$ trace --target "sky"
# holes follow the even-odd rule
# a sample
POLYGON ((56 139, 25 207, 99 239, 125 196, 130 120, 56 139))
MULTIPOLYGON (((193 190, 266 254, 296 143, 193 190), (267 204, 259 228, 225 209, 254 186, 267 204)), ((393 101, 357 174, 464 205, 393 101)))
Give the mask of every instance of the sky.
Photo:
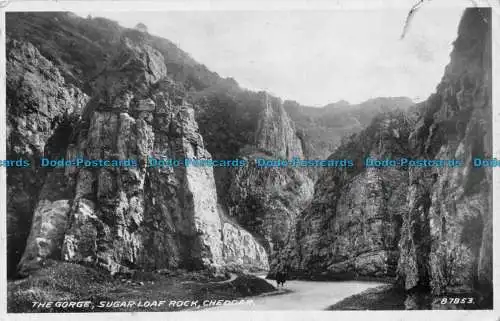
POLYGON ((374 97, 406 96, 416 101, 423 101, 434 91, 444 72, 464 7, 438 7, 431 2, 418 11, 405 38, 400 39, 404 23, 411 5, 403 8, 358 10, 338 10, 202 11, 132 12, 106 11, 76 12, 84 17, 88 14, 109 18, 126 27, 133 27, 140 21, 148 27, 149 33, 164 37, 172 41, 198 61, 224 77, 232 77, 243 87, 254 90, 265 90, 284 99, 295 100, 303 105, 320 106, 341 100, 358 103, 374 97))

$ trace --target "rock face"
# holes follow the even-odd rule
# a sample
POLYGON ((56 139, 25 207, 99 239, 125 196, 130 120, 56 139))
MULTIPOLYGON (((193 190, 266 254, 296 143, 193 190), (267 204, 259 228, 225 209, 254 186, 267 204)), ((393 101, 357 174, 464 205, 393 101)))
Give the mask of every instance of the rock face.
POLYGON ((300 139, 297 137, 295 127, 291 120, 284 109, 280 99, 273 97, 266 93, 262 93, 262 103, 264 107, 259 116, 259 121, 256 133, 255 144, 258 149, 269 151, 278 156, 288 159, 295 157, 303 158, 304 156, 300 139))
MULTIPOLYGON (((20 159, 28 160, 32 165, 27 168, 8 168, 7 173, 7 230, 8 274, 12 275, 24 249, 34 211, 37 213, 49 211, 52 206, 56 208, 51 215, 55 215, 55 220, 52 224, 59 225, 58 220, 68 205, 67 201, 60 201, 56 204, 51 203, 56 200, 51 198, 49 189, 42 191, 42 199, 37 208, 35 195, 41 190, 46 172, 33 164, 38 164, 40 158, 48 155, 59 156, 60 148, 64 149, 68 130, 73 121, 71 115, 78 116, 88 100, 87 95, 74 86, 67 83, 52 62, 41 55, 37 48, 28 42, 11 39, 7 41, 7 62, 6 66, 7 82, 7 159, 13 160, 20 159)), ((35 214, 35 228, 49 229, 48 234, 53 227, 42 226, 36 221, 39 215, 35 214)))
POLYGON ((302 209, 306 207, 311 199, 313 186, 312 180, 299 170, 291 168, 263 168, 247 167, 238 170, 234 174, 234 179, 229 191, 230 206, 229 211, 230 216, 236 217, 239 223, 263 239, 266 247, 272 254, 279 249, 283 247, 290 234, 294 232, 296 218, 302 209))
POLYGON ((467 9, 461 21, 450 62, 436 91, 427 101, 415 107, 416 117, 408 113, 378 118, 367 129, 343 143, 331 157, 361 160, 366 157, 385 158, 411 157, 415 159, 460 159, 465 164, 461 167, 390 169, 378 169, 358 167, 346 170, 327 170, 317 182, 311 206, 301 213, 297 223, 296 233, 280 256, 288 259, 296 274, 311 276, 333 276, 353 277, 357 275, 380 276, 396 276, 405 290, 428 289, 434 294, 480 291, 482 299, 491 300, 492 286, 492 188, 491 169, 472 167, 473 157, 492 158, 491 68, 491 15, 489 9, 467 9))
POLYGON ((253 236, 248 232, 231 223, 223 223, 223 234, 224 246, 223 244, 224 261, 227 268, 242 269, 249 271, 262 271, 268 269, 268 256, 266 251, 260 244, 256 242, 253 236), (258 261, 261 265, 260 266, 254 263, 258 261))
POLYGON ((285 249, 279 253, 279 258, 271 268, 278 268, 281 263, 287 262, 296 276, 340 278, 352 277, 356 275, 365 276, 395 276, 397 261, 399 234, 403 214, 406 210, 405 198, 407 191, 407 171, 396 169, 363 168, 362 160, 364 155, 376 158, 397 158, 407 154, 406 141, 412 120, 401 113, 392 113, 377 118, 367 129, 344 143, 330 158, 335 159, 357 159, 355 168, 326 168, 316 184, 313 199, 309 207, 301 213, 297 221, 296 232, 291 238, 285 249))
POLYGON ((164 268, 211 269, 217 271, 228 262, 235 268, 268 269, 268 260, 264 249, 251 235, 236 224, 222 223, 218 205, 213 170, 209 167, 148 167, 148 155, 160 159, 210 159, 198 129, 192 106, 186 104, 167 76, 161 53, 148 46, 139 46, 135 38, 123 37, 120 49, 103 72, 93 82, 95 95, 85 108, 79 121, 71 127, 66 149, 60 156, 69 159, 80 157, 91 160, 129 160, 138 166, 104 167, 69 167, 54 170, 48 174, 34 212, 33 222, 25 251, 19 265, 19 274, 25 275, 42 265, 45 259, 53 258, 94 264, 115 273, 139 268, 149 270, 164 268))
POLYGON ((434 294, 473 288, 480 289, 487 297, 492 291, 492 176, 491 168, 473 168, 473 158, 492 158, 491 64, 491 11, 487 9, 467 9, 462 18, 449 65, 435 95, 431 96, 422 109, 422 115, 409 140, 410 145, 422 156, 438 159, 461 159, 465 162, 463 168, 412 169, 409 174, 411 185, 408 196, 409 209, 404 217, 400 243, 399 277, 407 290, 419 285, 430 286, 434 294))
POLYGON ((284 245, 288 239, 290 234, 294 232, 296 218, 312 198, 313 182, 307 175, 306 171, 302 169, 277 167, 257 167, 255 163, 256 158, 275 159, 290 159, 294 157, 303 158, 302 145, 296 133, 294 125, 285 111, 280 100, 265 93, 261 95, 263 108, 259 115, 259 120, 253 146, 248 146, 240 150, 240 156, 244 157, 250 162, 250 166, 233 170, 231 178, 231 184, 228 190, 228 203, 229 215, 236 218, 242 225, 259 237, 270 254, 273 261, 275 255, 284 245))

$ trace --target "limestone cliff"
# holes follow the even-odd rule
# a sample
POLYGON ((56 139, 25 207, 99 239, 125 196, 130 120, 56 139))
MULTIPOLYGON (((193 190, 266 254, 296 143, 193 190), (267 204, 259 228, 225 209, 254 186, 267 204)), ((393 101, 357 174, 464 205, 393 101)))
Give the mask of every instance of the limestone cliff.
POLYGON ((492 168, 474 168, 472 162, 474 157, 492 158, 491 59, 491 11, 487 9, 467 9, 462 18, 449 64, 435 94, 431 96, 421 110, 421 117, 409 139, 409 144, 423 158, 448 159, 461 159, 465 162, 463 168, 412 169, 409 174, 410 186, 407 200, 408 210, 404 216, 400 242, 399 277, 407 290, 417 286, 429 286, 435 295, 446 292, 479 289, 487 296, 492 292, 492 168))
POLYGON ((280 256, 289 260, 297 275, 354 277, 358 275, 381 276, 395 276, 406 290, 427 289, 433 294, 479 292, 483 302, 491 302, 492 284, 492 186, 491 169, 472 167, 472 158, 492 158, 491 63, 491 13, 489 9, 474 8, 465 10, 461 21, 450 62, 436 91, 426 102, 414 107, 415 116, 408 113, 375 120, 366 130, 343 143, 331 157, 349 157, 361 162, 366 157, 386 158, 409 157, 417 159, 460 159, 465 164, 461 167, 390 169, 369 169, 362 166, 346 170, 327 170, 317 182, 311 206, 301 213, 297 223, 296 233, 280 256))
POLYGON ((268 264, 266 252, 254 238, 235 223, 221 222, 213 172, 211 167, 147 167, 145 161, 147 156, 174 159, 192 158, 209 160, 211 156, 206 150, 194 116, 194 109, 183 100, 182 93, 168 77, 162 53, 142 42, 141 33, 126 34, 106 67, 92 82, 94 95, 81 113, 69 113, 74 122, 65 126, 65 141, 57 141, 58 150, 46 156, 53 157, 117 160, 134 159, 139 166, 123 167, 76 167, 56 168, 48 173, 35 206, 30 234, 19 267, 20 274, 25 275, 42 265, 45 259, 50 258, 94 264, 115 273, 136 269, 184 268, 193 269, 208 268, 216 271, 227 265, 240 269, 266 269, 268 264))
MULTIPOLYGON (((8 39, 6 44, 7 50, 7 61, 6 65, 7 81, 7 158, 12 160, 21 159, 28 160, 31 164, 38 163, 39 159, 45 155, 51 154, 57 157, 68 136, 68 129, 74 123, 73 115, 78 116, 88 100, 88 96, 75 86, 67 83, 53 63, 40 54, 38 50, 29 42, 8 39)), ((31 166, 27 168, 8 168, 7 173, 7 229, 8 275, 14 274, 16 264, 19 260, 24 250, 30 227, 32 217, 36 204, 36 195, 42 186, 47 172, 36 166, 31 166)), ((61 182, 63 189, 66 182, 61 182)))
POLYGON ((252 165, 231 171, 231 182, 228 192, 228 203, 229 215, 236 218, 240 223, 260 238, 270 254, 272 260, 277 252, 284 246, 290 234, 294 233, 296 217, 308 204, 312 197, 313 182, 308 176, 306 171, 302 169, 273 167, 265 168, 255 166, 256 158, 275 159, 290 159, 294 157, 305 158, 302 149, 302 143, 296 133, 295 126, 285 111, 280 100, 265 93, 261 93, 262 104, 263 108, 259 114, 258 123, 254 143, 241 149, 240 156, 245 157, 252 165))
POLYGON ((316 184, 311 204, 302 212, 297 221, 296 233, 292 235, 287 246, 279 255, 279 260, 271 267, 276 270, 284 261, 288 264, 296 276, 319 278, 342 278, 358 276, 395 276, 397 260, 399 233, 403 214, 406 210, 404 199, 408 190, 407 181, 408 171, 396 169, 363 168, 363 157, 386 158, 395 158, 407 156, 408 151, 406 143, 413 119, 401 113, 396 112, 378 116, 367 129, 345 141, 330 158, 335 159, 356 159, 355 168, 331 168, 325 169, 316 184))
POLYGON ((295 157, 303 158, 304 154, 302 148, 302 144, 296 133, 295 126, 285 110, 280 99, 273 97, 266 93, 261 93, 263 108, 259 116, 259 120, 256 132, 255 144, 258 149, 269 151, 275 155, 287 159, 295 157))

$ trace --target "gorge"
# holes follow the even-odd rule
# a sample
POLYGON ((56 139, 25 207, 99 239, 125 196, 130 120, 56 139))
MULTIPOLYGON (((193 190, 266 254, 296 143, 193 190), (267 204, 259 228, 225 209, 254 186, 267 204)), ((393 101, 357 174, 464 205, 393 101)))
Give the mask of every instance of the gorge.
POLYGON ((144 28, 129 29, 103 18, 84 18, 65 12, 7 13, 7 159, 25 159, 36 165, 41 158, 137 159, 140 166, 133 168, 41 168, 37 166, 7 169, 7 258, 9 278, 24 278, 43 268, 48 260, 85 264, 118 275, 139 271, 178 270, 205 270, 217 277, 226 272, 267 273, 271 276, 286 265, 294 279, 339 280, 363 278, 390 279, 407 292, 421 291, 432 294, 473 293, 485 308, 492 303, 492 169, 472 167, 473 158, 492 158, 491 63, 491 10, 483 8, 465 9, 447 68, 433 95, 417 105, 405 97, 376 98, 358 105, 341 102, 320 108, 309 107, 265 93, 242 89, 233 78, 223 78, 197 62, 170 41, 148 33, 144 28), (151 154, 173 159, 244 159, 250 163, 256 159, 353 159, 357 166, 342 168, 244 167, 147 167, 146 160, 151 154), (463 159, 465 166, 458 168, 364 168, 361 161, 365 158, 463 159))

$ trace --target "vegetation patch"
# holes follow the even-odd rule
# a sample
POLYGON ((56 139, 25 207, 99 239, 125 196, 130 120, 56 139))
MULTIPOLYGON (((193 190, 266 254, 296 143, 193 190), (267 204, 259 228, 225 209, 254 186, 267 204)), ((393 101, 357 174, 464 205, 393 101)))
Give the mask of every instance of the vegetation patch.
POLYGON ((47 266, 25 279, 9 281, 8 288, 8 313, 96 312, 167 311, 177 311, 193 307, 186 306, 169 306, 169 301, 198 301, 200 305, 205 300, 239 300, 245 297, 272 292, 276 290, 271 284, 256 276, 240 274, 233 280, 228 282, 221 282, 221 278, 210 278, 206 271, 182 272, 158 271, 161 273, 143 272, 137 272, 133 276, 126 278, 122 276, 112 277, 105 271, 101 271, 93 268, 71 263, 52 261, 47 266), (34 307, 33 302, 45 303, 50 301, 91 301, 92 305, 88 307, 74 307, 70 308, 54 307, 34 307), (101 301, 112 302, 144 302, 165 301, 166 303, 157 307, 98 307, 101 301))
POLYGON ((384 285, 382 286, 367 290, 359 294, 347 298, 327 308, 326 310, 405 310, 405 306, 404 304, 406 296, 405 292, 401 289, 392 285, 384 285))
POLYGON ((467 310, 492 309, 492 298, 483 298, 477 293, 448 293, 441 295, 432 295, 427 291, 406 291, 401 287, 394 285, 385 285, 370 289, 361 293, 349 297, 325 309, 330 311, 337 310, 467 310), (455 301, 460 303, 455 304, 455 301))

